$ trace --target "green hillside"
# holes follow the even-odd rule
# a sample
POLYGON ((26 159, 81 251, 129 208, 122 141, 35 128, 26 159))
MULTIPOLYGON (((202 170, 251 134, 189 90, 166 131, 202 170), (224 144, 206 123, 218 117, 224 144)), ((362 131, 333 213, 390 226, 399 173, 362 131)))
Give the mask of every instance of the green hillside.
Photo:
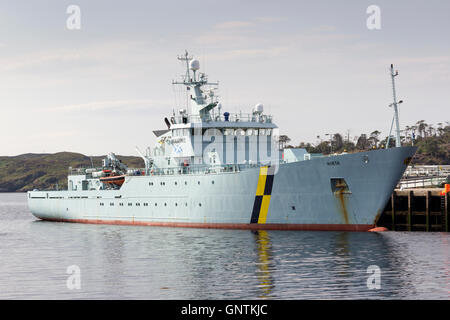
MULTIPOLYGON (((59 188, 67 188, 67 181, 68 167, 91 167, 91 158, 82 154, 67 152, 61 152, 53 154, 24 154, 12 157, 0 156, 0 192, 21 192, 36 189, 54 189, 57 184, 59 188)), ((143 168, 144 164, 142 159, 138 157, 126 156, 117 156, 123 163, 132 168, 143 168)), ((93 166, 100 167, 104 156, 92 157, 93 166)))

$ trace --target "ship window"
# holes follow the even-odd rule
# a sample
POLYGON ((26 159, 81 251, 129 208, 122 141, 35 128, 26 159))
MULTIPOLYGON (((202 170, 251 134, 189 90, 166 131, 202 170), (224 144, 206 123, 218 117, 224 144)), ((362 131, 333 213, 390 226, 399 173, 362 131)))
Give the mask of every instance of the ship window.
POLYGON ((155 206, 157 206, 157 203, 155 201, 155 206))
POLYGON ((177 202, 176 204, 175 202, 175 206, 178 206, 177 202))
POLYGON ((214 180, 212 180, 212 184, 214 184, 214 180))
POLYGON ((132 203, 128 203, 128 206, 132 206, 132 203))
POLYGON ((199 203, 199 207, 203 206, 201 205, 203 204, 199 203))
POLYGON ((200 181, 198 181, 198 185, 200 185, 200 181))
POLYGON ((185 185, 187 185, 187 181, 185 181, 185 185))
POLYGON ((110 203, 110 206, 114 206, 114 203, 110 203))
POLYGON ((332 178, 330 179, 331 185, 331 189, 333 193, 338 194, 351 194, 349 187, 344 178, 332 178))
POLYGON ((149 182, 149 186, 153 186, 153 182, 149 182))
POLYGON ((164 203, 164 206, 167 206, 167 203, 164 203))
POLYGON ((177 185, 177 182, 173 183, 176 185, 177 185))

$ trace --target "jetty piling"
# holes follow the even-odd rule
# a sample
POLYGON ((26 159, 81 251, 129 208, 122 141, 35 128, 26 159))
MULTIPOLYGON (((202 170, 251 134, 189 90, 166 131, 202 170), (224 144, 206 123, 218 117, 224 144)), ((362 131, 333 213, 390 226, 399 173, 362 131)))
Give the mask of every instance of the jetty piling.
POLYGON ((448 186, 445 190, 438 188, 422 189, 394 190, 384 210, 377 223, 378 227, 385 227, 393 231, 434 231, 449 232, 449 207, 450 189, 448 186))

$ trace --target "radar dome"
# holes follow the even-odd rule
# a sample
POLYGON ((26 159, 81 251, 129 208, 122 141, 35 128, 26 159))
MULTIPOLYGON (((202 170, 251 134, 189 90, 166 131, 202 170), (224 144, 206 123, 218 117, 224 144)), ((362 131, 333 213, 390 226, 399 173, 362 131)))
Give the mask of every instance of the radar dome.
POLYGON ((263 111, 263 104, 259 103, 257 104, 256 104, 253 111, 255 112, 253 113, 257 113, 261 114, 263 111))
POLYGON ((196 71, 200 69, 200 64, 198 60, 194 59, 195 60, 191 60, 189 66, 191 70, 196 71))

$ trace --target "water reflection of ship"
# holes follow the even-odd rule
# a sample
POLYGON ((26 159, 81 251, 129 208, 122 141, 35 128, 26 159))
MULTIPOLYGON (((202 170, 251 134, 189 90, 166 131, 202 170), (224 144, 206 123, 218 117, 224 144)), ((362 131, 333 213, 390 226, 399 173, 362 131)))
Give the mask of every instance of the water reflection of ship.
POLYGON ((259 284, 261 291, 259 298, 270 298, 274 287, 274 281, 272 276, 271 271, 274 267, 273 263, 272 248, 270 237, 268 232, 263 230, 253 231, 255 237, 257 248, 258 260, 256 273, 259 284))

